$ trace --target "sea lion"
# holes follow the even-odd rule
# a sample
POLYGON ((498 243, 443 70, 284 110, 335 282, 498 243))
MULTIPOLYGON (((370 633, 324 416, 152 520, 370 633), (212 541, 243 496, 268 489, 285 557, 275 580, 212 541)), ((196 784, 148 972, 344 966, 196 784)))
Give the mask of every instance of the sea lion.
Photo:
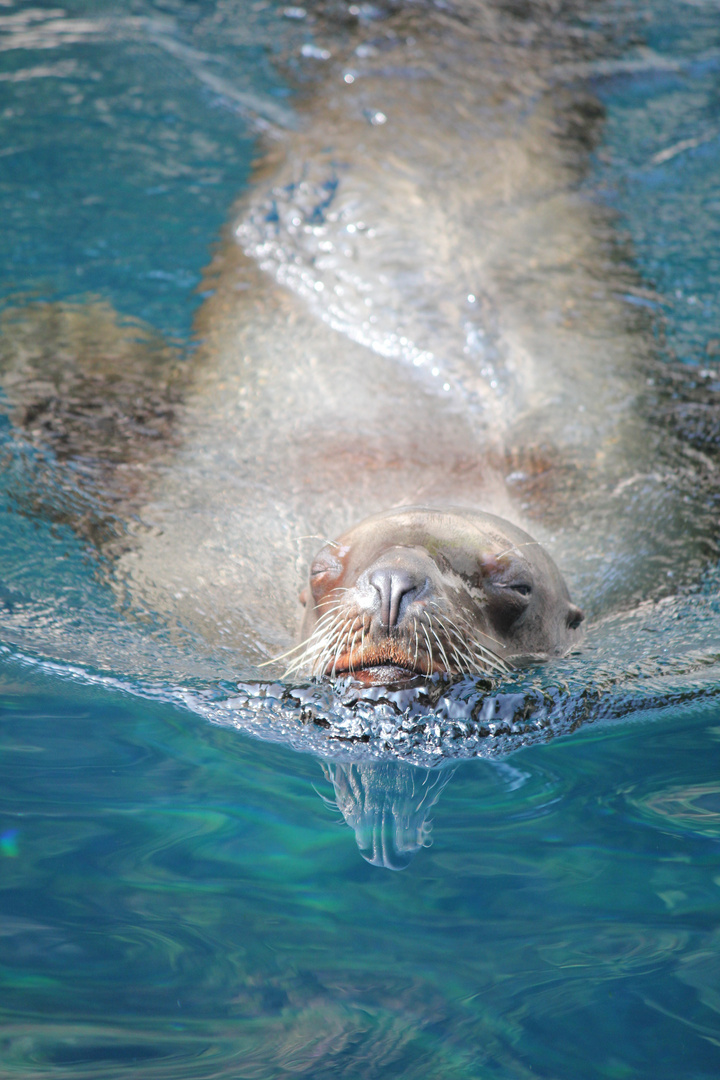
POLYGON ((308 586, 300 596, 306 610, 301 628, 302 646, 285 673, 307 670, 314 675, 338 677, 348 674, 361 683, 374 685, 400 682, 416 676, 498 674, 514 666, 565 655, 580 639, 584 613, 571 602, 566 584, 550 556, 529 534, 495 515, 466 509, 410 507, 370 517, 322 549, 311 563, 308 586))
MULTIPOLYGON (((708 515, 697 461, 684 455, 646 404, 653 346, 644 314, 625 299, 637 282, 615 243, 610 216, 579 189, 602 112, 569 62, 603 53, 602 40, 579 42, 573 20, 560 21, 550 0, 523 14, 503 3, 462 0, 453 5, 364 6, 338 29, 326 5, 309 5, 308 26, 331 58, 306 86, 295 129, 267 135, 267 153, 206 274, 196 325, 198 344, 179 379, 171 355, 146 370, 122 323, 92 305, 74 309, 58 340, 57 319, 39 316, 38 304, 7 320, 0 358, 9 409, 22 437, 67 449, 26 459, 49 469, 33 488, 19 469, 18 498, 39 505, 30 488, 61 492, 51 513, 92 538, 108 558, 117 607, 99 629, 82 608, 70 634, 49 634, 43 601, 53 574, 38 571, 39 617, 30 603, 13 613, 12 639, 45 655, 141 677, 257 678, 268 673, 259 666, 297 641, 297 592, 311 554, 309 536, 342 536, 359 519, 400 506, 479 508, 517 524, 550 549, 591 618, 598 619, 668 593, 707 561, 708 515), (128 369, 107 412, 68 404, 63 382, 43 377, 46 366, 94 373, 71 384, 83 397, 121 363, 128 369), (42 412, 17 389, 38 358, 38 393, 57 405, 42 412), (80 514, 64 493, 84 486, 90 494, 80 514), (120 646, 119 628, 136 632, 134 647, 120 646), (108 362, 93 366, 88 349, 103 349, 108 362), (164 384, 172 410, 162 409, 164 384)), ((68 610, 64 592, 52 611, 68 610)))

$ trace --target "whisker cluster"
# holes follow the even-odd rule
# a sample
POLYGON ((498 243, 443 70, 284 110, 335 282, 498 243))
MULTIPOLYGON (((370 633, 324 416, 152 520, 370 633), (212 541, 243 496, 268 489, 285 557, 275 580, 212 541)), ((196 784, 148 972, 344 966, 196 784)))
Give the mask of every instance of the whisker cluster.
MULTIPOLYGON (((512 668, 510 664, 478 640, 474 628, 469 624, 461 627, 444 612, 441 614, 435 613, 434 618, 445 639, 446 644, 458 674, 465 675, 475 675, 502 674, 508 673, 512 668)), ((447 655, 434 629, 433 632, 440 646, 448 671, 452 668, 447 662, 447 655)), ((436 609, 439 605, 435 601, 430 602, 436 609)))
POLYGON ((339 603, 325 610, 312 633, 296 650, 290 651, 299 653, 290 662, 283 674, 283 679, 304 669, 312 676, 324 675, 329 669, 331 675, 335 675, 338 662, 350 640, 351 633, 358 633, 357 618, 351 611, 343 610, 345 605, 339 603))
POLYGON ((273 660, 289 659, 282 677, 286 678, 302 672, 314 677, 326 675, 336 677, 341 659, 346 658, 341 670, 351 672, 374 663, 394 663, 429 677, 436 671, 462 676, 504 674, 513 667, 480 639, 477 631, 468 621, 456 622, 436 600, 430 600, 428 606, 412 617, 411 625, 400 633, 392 632, 377 641, 372 634, 372 614, 348 605, 345 594, 354 590, 337 588, 321 615, 311 635, 302 642, 273 660))

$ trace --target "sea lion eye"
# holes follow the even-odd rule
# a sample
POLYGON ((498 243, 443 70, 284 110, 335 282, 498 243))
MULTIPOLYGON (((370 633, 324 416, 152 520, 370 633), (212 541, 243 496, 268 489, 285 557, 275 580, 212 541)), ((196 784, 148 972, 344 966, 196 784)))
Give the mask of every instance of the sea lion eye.
POLYGON ((343 564, 330 553, 326 554, 323 553, 316 558, 310 568, 309 576, 312 593, 317 601, 335 581, 339 579, 343 572, 343 564))
POLYGON ((522 582, 515 583, 495 582, 495 586, 500 589, 509 590, 521 596, 528 596, 533 592, 532 587, 530 584, 522 582))
POLYGON ((496 580, 487 582, 485 588, 488 615, 492 623, 500 633, 508 633, 513 625, 527 613, 529 607, 532 590, 532 586, 526 581, 505 582, 496 580))
POLYGON ((339 574, 342 570, 342 564, 337 560, 326 560, 316 560, 312 565, 310 571, 310 577, 314 579, 326 575, 334 575, 339 574))
POLYGON ((523 596, 529 596, 532 592, 532 585, 525 583, 518 583, 504 586, 523 596))

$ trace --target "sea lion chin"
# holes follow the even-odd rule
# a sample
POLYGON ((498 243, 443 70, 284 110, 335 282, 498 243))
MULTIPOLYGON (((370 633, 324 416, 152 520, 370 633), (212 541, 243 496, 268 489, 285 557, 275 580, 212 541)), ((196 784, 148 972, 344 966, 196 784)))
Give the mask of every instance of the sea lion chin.
POLYGON ((407 507, 372 516, 321 549, 311 564, 308 585, 299 598, 305 607, 300 644, 285 675, 305 672, 318 677, 350 677, 365 685, 393 684, 437 675, 451 677, 503 674, 512 668, 564 655, 582 638, 583 612, 571 602, 563 576, 542 546, 520 528, 492 514, 456 508, 407 507))

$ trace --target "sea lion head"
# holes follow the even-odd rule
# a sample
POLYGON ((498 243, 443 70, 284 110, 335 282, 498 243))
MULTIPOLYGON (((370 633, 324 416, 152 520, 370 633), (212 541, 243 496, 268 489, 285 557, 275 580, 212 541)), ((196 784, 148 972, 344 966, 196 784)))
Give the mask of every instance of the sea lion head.
POLYGON ((339 677, 348 675, 368 685, 402 682, 412 677, 482 675, 500 673, 516 666, 564 655, 581 639, 583 612, 571 603, 565 582, 552 559, 538 542, 518 527, 492 514, 469 510, 408 507, 372 516, 321 549, 311 564, 308 586, 300 597, 305 606, 300 647, 286 674, 304 671, 316 676, 339 677))

